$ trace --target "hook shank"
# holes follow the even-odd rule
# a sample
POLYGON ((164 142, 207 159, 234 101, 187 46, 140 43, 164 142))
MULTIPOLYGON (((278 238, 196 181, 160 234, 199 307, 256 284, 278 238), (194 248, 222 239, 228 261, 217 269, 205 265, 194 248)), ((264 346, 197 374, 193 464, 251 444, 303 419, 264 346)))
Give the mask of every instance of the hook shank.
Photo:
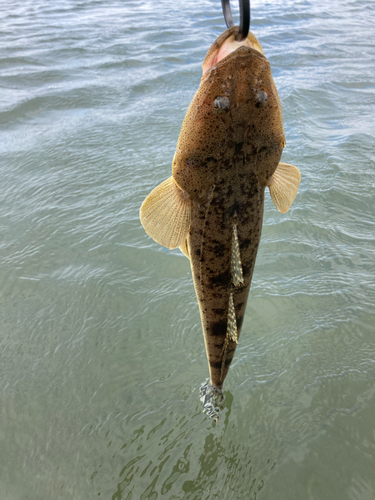
MULTIPOLYGON (((242 41, 247 37, 250 27, 250 0, 239 0, 240 10, 240 27, 239 31, 235 37, 237 41, 242 41)), ((234 25, 231 10, 230 4, 230 0, 221 0, 224 18, 228 29, 234 25)))

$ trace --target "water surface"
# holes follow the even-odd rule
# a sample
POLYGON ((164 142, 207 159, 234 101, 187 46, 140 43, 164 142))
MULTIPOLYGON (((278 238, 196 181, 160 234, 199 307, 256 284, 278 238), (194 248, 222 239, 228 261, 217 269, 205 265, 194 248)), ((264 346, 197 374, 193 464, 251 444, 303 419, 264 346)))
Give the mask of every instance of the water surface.
POLYGON ((225 385, 225 409, 218 427, 202 413, 198 393, 208 371, 199 316, 188 260, 179 252, 162 248, 145 235, 138 218, 139 206, 150 190, 170 175, 170 166, 183 117, 198 85, 204 53, 224 28, 220 1, 71 1, 11 0, 0 5, 0 176, 0 492, 1 500, 167 499, 172 500, 304 500, 369 500, 375 498, 375 339, 374 335, 375 191, 374 171, 375 89, 375 8, 372 0, 294 1, 252 1, 252 27, 270 61, 282 104, 287 144, 282 160, 297 165, 303 174, 299 193, 291 210, 285 215, 278 213, 267 195, 263 233, 241 339, 225 385))

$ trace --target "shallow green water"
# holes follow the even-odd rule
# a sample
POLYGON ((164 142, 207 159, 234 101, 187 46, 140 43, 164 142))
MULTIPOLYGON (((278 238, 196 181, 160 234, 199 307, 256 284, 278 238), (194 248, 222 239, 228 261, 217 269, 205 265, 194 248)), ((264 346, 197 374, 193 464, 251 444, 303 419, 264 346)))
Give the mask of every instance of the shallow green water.
POLYGON ((303 176, 293 208, 285 215, 278 213, 267 195, 263 232, 241 339, 224 388, 225 408, 218 427, 202 413, 198 393, 208 371, 198 310, 188 261, 180 252, 163 249, 146 236, 137 217, 140 204, 151 189, 170 175, 170 166, 183 117, 200 79, 200 66, 209 44, 225 29, 219 1, 186 2, 84 1, 24 1, 3 2, 0 7, 0 127, 0 320, 0 500, 114 499, 228 500, 375 499, 375 389, 374 280, 375 249, 374 168, 375 89, 374 2, 338 0, 326 4, 297 1, 252 1, 253 29, 269 58, 282 103, 287 143, 283 159, 298 166, 303 176))

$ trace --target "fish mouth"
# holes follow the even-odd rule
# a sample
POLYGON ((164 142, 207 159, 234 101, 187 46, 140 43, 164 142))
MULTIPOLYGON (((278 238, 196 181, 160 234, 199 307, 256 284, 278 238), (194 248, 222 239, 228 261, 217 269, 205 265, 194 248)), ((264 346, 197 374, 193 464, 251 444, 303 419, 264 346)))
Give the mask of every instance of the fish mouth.
POLYGON ((260 55, 264 56, 262 48, 259 42, 253 33, 249 32, 248 37, 241 41, 237 41, 235 38, 239 28, 234 26, 227 30, 220 36, 218 38, 210 48, 202 65, 202 74, 204 75, 213 67, 219 63, 231 57, 234 57, 235 52, 241 47, 247 47, 255 51, 260 55))

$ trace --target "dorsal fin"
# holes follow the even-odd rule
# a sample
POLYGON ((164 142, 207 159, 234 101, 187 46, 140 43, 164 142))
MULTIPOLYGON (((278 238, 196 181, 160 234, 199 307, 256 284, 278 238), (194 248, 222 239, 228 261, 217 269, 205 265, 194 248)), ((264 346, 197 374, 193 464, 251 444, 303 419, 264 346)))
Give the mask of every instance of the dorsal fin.
POLYGON ((236 317, 233 298, 233 294, 231 291, 229 298, 228 310, 227 331, 227 338, 228 338, 234 342, 238 343, 238 337, 237 326, 236 317))
POLYGON ((243 277, 242 264, 241 262, 239 246, 236 223, 234 223, 233 226, 232 242, 231 261, 231 266, 232 282, 234 286, 238 286, 244 283, 243 277))
POLYGON ((222 380, 225 367, 225 363, 227 354, 227 349, 230 341, 238 343, 238 337, 237 324, 235 310, 234 306, 233 293, 231 292, 229 296, 228 308, 227 325, 226 337, 224 342, 222 354, 221 375, 222 380))

